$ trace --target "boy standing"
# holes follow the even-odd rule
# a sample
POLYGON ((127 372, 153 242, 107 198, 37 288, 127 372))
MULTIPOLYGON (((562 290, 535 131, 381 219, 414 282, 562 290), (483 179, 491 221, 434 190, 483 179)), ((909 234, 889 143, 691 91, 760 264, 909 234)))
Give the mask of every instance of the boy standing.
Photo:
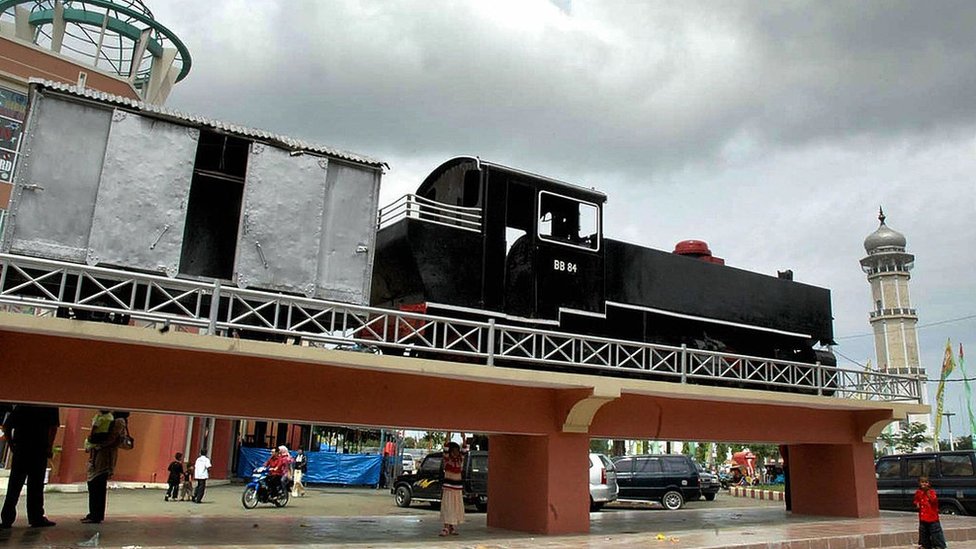
POLYGON ((178 497, 183 474, 184 473, 182 461, 183 455, 182 453, 175 453, 175 460, 168 465, 168 489, 164 501, 168 501, 171 499, 175 502, 178 497))
POLYGON ((919 513, 919 545, 924 549, 943 549, 947 547, 939 517, 939 507, 936 493, 931 487, 928 477, 923 476, 919 478, 919 486, 914 495, 914 503, 919 513))

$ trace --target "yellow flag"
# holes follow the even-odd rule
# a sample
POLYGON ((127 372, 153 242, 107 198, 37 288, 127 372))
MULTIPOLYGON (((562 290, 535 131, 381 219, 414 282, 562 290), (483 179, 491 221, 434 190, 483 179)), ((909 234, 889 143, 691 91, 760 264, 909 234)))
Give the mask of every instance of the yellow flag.
POLYGON ((951 346, 951 341, 947 339, 945 354, 940 376, 940 380, 937 391, 936 398, 936 415, 934 423, 934 446, 938 448, 939 437, 941 426, 941 422, 943 411, 943 405, 945 384, 945 380, 955 367, 955 361, 951 346))

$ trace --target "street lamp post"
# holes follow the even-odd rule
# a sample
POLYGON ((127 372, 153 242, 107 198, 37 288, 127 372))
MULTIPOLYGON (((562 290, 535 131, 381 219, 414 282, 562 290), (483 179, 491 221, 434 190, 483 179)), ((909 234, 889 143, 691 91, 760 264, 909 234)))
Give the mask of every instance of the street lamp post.
POLYGON ((950 451, 954 451, 954 445, 951 426, 951 417, 955 415, 955 413, 949 412, 943 412, 943 416, 947 418, 947 423, 949 442, 949 447, 950 451))

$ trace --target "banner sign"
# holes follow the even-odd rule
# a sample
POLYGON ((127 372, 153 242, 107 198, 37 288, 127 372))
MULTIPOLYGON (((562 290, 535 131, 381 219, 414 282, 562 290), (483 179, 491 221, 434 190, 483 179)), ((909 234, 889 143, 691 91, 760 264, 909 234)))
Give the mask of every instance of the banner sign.
MULTIPOLYGON (((332 452, 307 452, 307 471, 303 477, 303 483, 318 483, 348 485, 375 485, 379 483, 383 456, 375 454, 340 454, 332 452)), ((238 477, 249 478, 254 469, 262 466, 271 455, 271 449, 241 447, 239 453, 239 459, 236 473, 238 477)), ((293 458, 296 452, 291 452, 293 458)))
POLYGON ((23 123, 26 117, 27 103, 27 95, 22 93, 0 87, 0 182, 12 182, 16 155, 23 130, 23 123))

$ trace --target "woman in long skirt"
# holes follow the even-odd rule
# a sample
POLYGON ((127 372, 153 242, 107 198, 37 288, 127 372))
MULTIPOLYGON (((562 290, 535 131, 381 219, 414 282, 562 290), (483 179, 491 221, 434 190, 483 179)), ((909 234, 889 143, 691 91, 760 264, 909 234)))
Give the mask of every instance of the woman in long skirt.
POLYGON ((458 525, 464 522, 464 511, 462 474, 464 458, 458 444, 453 441, 447 444, 443 459, 444 477, 442 483, 442 495, 440 512, 443 526, 439 536, 458 535, 458 525))

